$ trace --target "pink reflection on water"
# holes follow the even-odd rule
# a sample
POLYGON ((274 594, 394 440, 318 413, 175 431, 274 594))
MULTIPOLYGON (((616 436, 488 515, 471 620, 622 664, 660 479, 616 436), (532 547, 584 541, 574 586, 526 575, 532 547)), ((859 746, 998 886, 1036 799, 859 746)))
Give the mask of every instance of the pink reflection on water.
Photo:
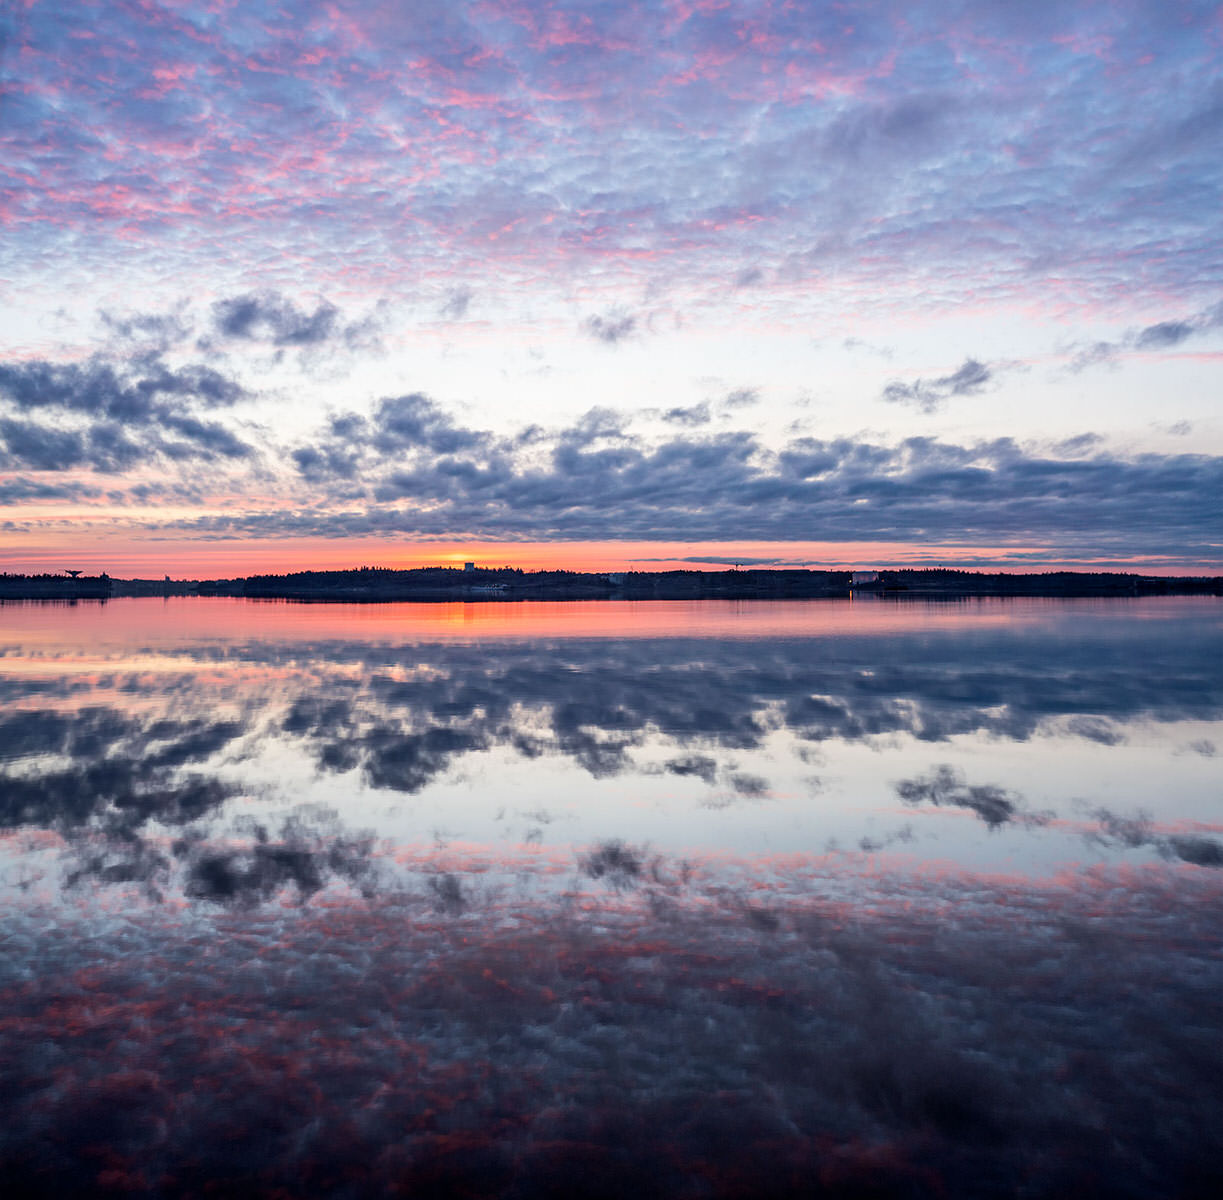
MULTIPOLYGON (((888 633, 1051 624, 1066 616, 1066 601, 1038 599, 979 599, 950 603, 878 600, 873 598, 783 601, 609 601, 336 604, 213 598, 128 599, 74 604, 7 604, 0 607, 0 643, 18 639, 26 651, 45 651, 55 647, 161 647, 178 642, 221 641, 237 645, 246 640, 378 639, 398 642, 594 638, 744 638, 849 636, 888 633)), ((1126 618, 1164 617, 1217 602, 1174 597, 1122 601, 1126 618)), ((1094 607, 1117 612, 1116 601, 1075 601, 1075 615, 1084 616, 1094 607)))

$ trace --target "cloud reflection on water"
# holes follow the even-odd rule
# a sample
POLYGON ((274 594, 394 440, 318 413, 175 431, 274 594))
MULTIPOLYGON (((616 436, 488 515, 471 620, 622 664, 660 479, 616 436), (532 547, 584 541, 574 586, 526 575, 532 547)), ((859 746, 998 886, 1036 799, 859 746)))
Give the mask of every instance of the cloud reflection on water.
MULTIPOLYGON (((429 890, 370 901, 237 911, 205 919, 164 909, 66 912, 52 934, 37 911, 14 916, 0 978, 0 1091, 7 1111, 0 1146, 9 1181, 22 1190, 163 1195, 208 1183, 259 1195, 304 1188, 312 1194, 549 1195, 877 1195, 1005 1194, 1022 1178, 1028 1195, 1205 1196, 1220 1182, 1218 989, 1223 979, 1217 936, 1223 881, 1216 872, 1098 871, 1039 884, 940 873, 874 878, 836 864, 728 863, 680 882, 588 889, 577 875, 554 894, 462 885, 487 865, 455 857, 429 890)), ((629 846, 611 853, 629 884, 647 874, 629 846)))
POLYGON ((175 673, 117 671, 76 710, 66 696, 55 707, 35 708, 47 679, 34 675, 5 680, 16 709, 0 719, 0 740, 8 758, 63 755, 79 764, 116 754, 137 759, 147 768, 201 761, 244 735, 264 742, 278 734, 306 745, 323 770, 362 770, 371 784, 403 792, 418 792, 463 756, 499 744, 529 757, 543 752, 568 757, 596 778, 630 769, 630 750, 658 734, 679 748, 666 769, 710 779, 718 772, 714 751, 756 748, 779 726, 810 742, 851 741, 900 733, 930 744, 973 733, 1019 742, 1051 731, 1108 746, 1123 742, 1127 722, 1217 721, 1223 712, 1223 682, 1211 664, 1223 658, 1223 634, 1204 622, 1186 639, 1135 622, 1106 641, 1041 627, 1017 637, 1004 626, 917 637, 888 632, 873 637, 746 640, 613 638, 499 643, 258 642, 226 648, 185 644, 174 649, 175 673), (166 708, 135 729, 131 709, 140 700, 166 708), (217 719, 217 705, 231 705, 237 689, 250 710, 217 719), (208 668, 219 660, 228 668, 219 679, 208 668))
POLYGON ((1214 1196, 1223 1184, 1218 995, 1223 985, 1223 843, 1182 804, 1221 735, 1223 635, 1211 610, 1189 607, 1190 622, 1153 619, 1148 608, 1115 606, 1111 623, 1036 622, 821 637, 390 641, 278 639, 140 646, 139 664, 77 667, 73 648, 0 659, 9 706, 0 716, 0 820, 9 902, 0 972, 0 1164, 15 1194, 170 1195, 206 1186, 229 1194, 561 1196, 944 1195, 1118 1196, 1214 1196), (847 807, 850 853, 688 853, 651 843, 641 808, 619 801, 616 834, 590 837, 543 786, 547 770, 569 790, 689 788, 719 820, 740 809, 787 830, 786 773, 816 767, 830 779, 858 752, 880 759, 882 809, 847 807), (1119 802, 1104 767, 1095 783, 1068 770, 1056 804, 1007 773, 1010 748, 1104 765, 1154 738, 1168 787, 1157 814, 1119 802), (1108 856, 1108 864, 1039 874, 950 866, 943 822, 957 818, 988 841, 1033 837, 1108 856), (521 765, 527 784, 482 774, 473 785, 526 827, 520 846, 448 831, 447 787, 479 759, 521 765), (441 813, 432 843, 397 836, 377 805, 441 813), (336 804, 304 803, 291 768, 300 758, 336 804))
MULTIPOLYGON (((411 642, 268 640, 221 645, 184 636, 180 645, 140 650, 141 670, 100 672, 85 690, 50 696, 43 685, 65 662, 46 652, 4 677, 15 703, 0 719, 0 823, 11 830, 43 828, 108 844, 93 875, 120 880, 138 869, 137 838, 153 826, 191 828, 197 841, 217 831, 199 831, 235 797, 278 796, 263 764, 290 750, 312 763, 320 778, 359 778, 363 787, 406 797, 425 793, 477 757, 501 752, 525 762, 563 763, 594 780, 672 776, 707 788, 702 805, 711 812, 771 797, 781 762, 764 754, 781 732, 803 757, 807 747, 842 747, 900 736, 953 752, 958 738, 983 737, 1005 745, 1049 737, 1058 746, 1124 747, 1131 730, 1217 721, 1223 713, 1223 682, 1210 664, 1223 656, 1223 635, 1207 609, 1193 609, 1193 636, 1117 605, 1106 622, 1028 621, 1018 633, 1003 621, 898 633, 889 621, 875 635, 741 638, 629 637, 411 642)), ((973 812, 992 831, 1045 827, 1056 813, 996 779, 971 779, 952 760, 891 782, 905 806, 973 812)), ((1219 844, 1188 831, 1129 838, 1100 829, 1091 836, 1096 849, 1146 849, 1213 866, 1219 844)), ((862 830, 851 837, 867 851, 898 844, 898 835, 862 830)))

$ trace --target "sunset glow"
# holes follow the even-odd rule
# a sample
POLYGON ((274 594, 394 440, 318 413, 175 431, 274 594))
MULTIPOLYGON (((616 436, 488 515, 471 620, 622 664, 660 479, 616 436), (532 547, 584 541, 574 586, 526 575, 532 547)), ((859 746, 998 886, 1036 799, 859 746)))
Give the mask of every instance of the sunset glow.
POLYGON ((937 550, 905 543, 715 542, 670 543, 666 542, 416 542, 370 538, 195 541, 183 539, 142 540, 120 535, 82 545, 79 535, 66 530, 59 543, 38 541, 25 550, 19 537, 0 559, 0 570, 57 573, 69 566, 122 578, 224 578, 305 570, 342 570, 369 564, 401 570, 432 566, 461 567, 468 561, 485 568, 513 567, 526 571, 569 570, 596 572, 691 570, 722 571, 737 567, 840 570, 953 566, 1010 571, 1052 570, 1137 571, 1149 574, 1212 574, 1219 565, 1212 560, 1190 561, 1152 556, 1055 558, 1036 547, 948 545, 937 550))

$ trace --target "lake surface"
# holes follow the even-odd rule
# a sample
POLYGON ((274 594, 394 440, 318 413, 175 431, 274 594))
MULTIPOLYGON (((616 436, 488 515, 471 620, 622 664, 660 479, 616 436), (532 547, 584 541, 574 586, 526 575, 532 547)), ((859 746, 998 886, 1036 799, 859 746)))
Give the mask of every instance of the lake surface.
POLYGON ((0 1101, 0 1164, 21 1193, 369 1195, 1217 1195, 1223 1184, 1223 607, 1217 599, 306 605, 205 598, 0 606, 0 1101))

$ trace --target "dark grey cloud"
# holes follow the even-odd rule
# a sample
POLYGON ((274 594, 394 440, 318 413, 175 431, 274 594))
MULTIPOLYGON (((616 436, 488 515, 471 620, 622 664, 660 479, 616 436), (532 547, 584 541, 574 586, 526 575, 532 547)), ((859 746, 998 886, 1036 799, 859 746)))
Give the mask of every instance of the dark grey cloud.
POLYGON ((190 899, 224 905, 250 906, 264 903, 288 888, 295 893, 298 903, 304 903, 338 877, 359 888, 369 889, 373 874, 371 857, 374 841, 373 834, 350 834, 339 826, 334 815, 310 811, 291 815, 272 830, 258 821, 245 830, 247 846, 219 846, 199 836, 182 837, 172 847, 185 866, 185 895, 190 899))
POLYGON ((569 450, 581 450, 601 440, 628 444, 633 438, 625 429, 631 418, 628 414, 606 407, 595 407, 585 413, 571 426, 562 429, 553 435, 553 440, 557 447, 569 450))
POLYGON ((195 819, 215 810, 238 791, 237 787, 205 774, 182 775, 148 767, 128 757, 117 755, 42 774, 5 776, 0 808, 0 824, 10 828, 26 826, 72 830, 94 820, 122 830, 134 829, 150 820, 177 825, 195 819))
POLYGON ((600 880, 619 892, 636 886, 646 867, 647 859, 647 849, 628 844, 618 839, 611 839, 601 843, 579 856, 579 866, 583 873, 592 879, 600 880))
POLYGON ((461 877, 453 872, 445 872, 427 877, 426 886, 434 898, 435 906, 438 910, 452 916, 460 915, 469 904, 465 895, 461 877))
MULTIPOLYGON (((194 349, 214 356, 228 345, 243 344, 273 348, 279 361, 286 351, 299 351, 313 364, 324 350, 344 348, 350 350, 379 351, 387 304, 382 300, 363 316, 351 317, 323 297, 312 307, 303 307, 277 291, 266 290, 220 298, 210 305, 203 316, 204 333, 196 339, 194 349)), ((106 355, 115 360, 154 362, 190 341, 200 323, 199 315, 186 300, 163 313, 131 313, 99 312, 99 318, 107 337, 106 355)))
POLYGON ((68 429, 36 422, 0 418, 0 462, 33 470, 56 471, 84 465, 103 472, 120 472, 152 458, 179 462, 190 460, 247 459, 256 452, 228 428, 216 422, 166 411, 143 426, 105 420, 93 422, 80 429, 68 429))
POLYGON ((979 394, 994 378, 995 368, 969 357, 957 370, 949 375, 933 379, 918 379, 910 383, 894 381, 886 385, 881 395, 886 402, 910 405, 926 413, 934 413, 949 397, 979 394))
POLYGON ((1223 301, 1213 306, 1202 310, 1186 318, 1167 320, 1151 324, 1129 336, 1128 341, 1135 349, 1162 349, 1173 348, 1194 337, 1223 327, 1223 301))
POLYGON ((168 458, 178 460, 189 458, 224 459, 242 459, 255 455, 255 449, 239 437, 229 428, 215 421, 206 421, 194 416, 168 413, 162 417, 161 425, 169 434, 177 435, 176 440, 163 436, 148 444, 168 458))
MULTIPOLYGON (((436 455, 447 455, 482 445, 487 442, 487 434, 459 427, 438 405, 420 392, 382 400, 375 410, 372 445, 382 453, 393 455, 402 451, 425 449, 436 455)), ((332 421, 331 432, 338 437, 353 436, 361 429, 355 422, 348 426, 332 421)))
POLYGON ((499 454, 499 446, 488 433, 460 427, 449 414, 421 392, 381 399, 370 419, 353 412, 331 416, 319 441, 292 449, 289 455, 301 476, 313 483, 337 482, 346 483, 361 479, 376 487, 383 497, 407 494, 415 490, 436 487, 441 480, 448 480, 447 491, 473 483, 480 469, 470 456, 474 454, 499 454))
POLYGON ((583 321, 581 328, 591 338, 609 345, 617 345, 631 337, 639 327, 637 317, 629 313, 616 311, 605 314, 592 315, 583 321))
POLYGON ((1140 810, 1127 816, 1112 811, 1105 807, 1090 809, 1089 815, 1097 821, 1097 827, 1084 835, 1089 843, 1111 849, 1129 849, 1152 848, 1164 858, 1179 860, 1197 866, 1212 868, 1223 868, 1223 841, 1198 834, 1178 834, 1168 835, 1158 832, 1150 815, 1140 810))
MULTIPOLYGON (((203 519, 186 527, 212 533, 340 536, 365 532, 541 539, 790 540, 818 535, 829 540, 879 540, 994 544, 1037 538, 1049 554, 1102 558, 1142 552, 1208 561, 1213 532, 1223 520, 1223 459, 1213 455, 1111 454, 1089 433, 1058 446, 1026 447, 1005 438, 968 446, 915 437, 892 446, 851 439, 796 438, 774 451, 748 431, 681 432, 653 441, 626 428, 624 415, 596 409, 565 430, 534 431, 530 439, 500 438, 458 422, 427 396, 415 393, 381 402, 370 421, 353 414, 333 419, 318 437, 292 451, 300 472, 326 489, 332 479, 338 494, 359 478, 379 504, 335 513, 313 510, 203 519), (397 504, 407 499, 429 503, 400 511, 397 504)), ((674 410, 671 419, 700 419, 701 411, 674 410)))
POLYGON ((19 363, 0 363, 0 461, 9 467, 51 471, 86 465, 103 472, 121 471, 147 460, 237 460, 253 457, 255 449, 228 427, 201 412, 228 408, 250 396, 246 389, 229 376, 207 365, 170 366, 155 352, 112 362, 97 356, 83 363, 63 364, 37 360, 19 363))
POLYGON ((1066 368, 1075 374, 1092 366, 1113 363, 1124 351, 1157 351, 1173 349, 1190 340, 1223 327, 1223 302, 1186 317, 1159 321, 1137 330, 1131 330, 1115 342, 1097 341, 1072 347, 1072 355, 1066 368))
POLYGON ((1075 735, 1102 745, 1113 746, 1125 742, 1125 735, 1112 722, 1093 715, 1078 715, 1067 721, 1067 729, 1075 735))
POLYGON ((300 474, 309 482, 350 481, 356 478, 362 465, 363 457, 371 437, 371 431, 366 418, 353 414, 330 418, 324 438, 316 444, 295 448, 290 453, 290 457, 300 474))
POLYGON ((755 406, 760 402, 761 397, 759 389, 750 387, 740 387, 730 391, 722 399, 721 406, 724 410, 729 411, 755 406))
POLYGON ((664 766, 668 773, 680 776, 693 776, 699 778, 710 787, 714 784, 718 767, 717 761, 706 755, 685 755, 667 761, 664 766))
POLYGON ((31 826, 68 831, 99 822, 128 831, 152 819, 169 826, 195 820, 216 808, 236 790, 234 785, 202 773, 182 775, 183 768, 195 768, 227 749, 247 731, 241 721, 212 719, 204 713, 183 713, 181 705, 172 701, 170 707, 179 711, 147 722, 107 706, 85 705, 73 713, 44 709, 22 710, 0 718, 0 739, 7 762, 50 760, 56 764, 46 769, 0 774, 0 828, 31 826))
POLYGON ((196 364, 173 368, 158 357, 139 357, 123 364, 96 357, 82 363, 54 363, 41 360, 0 364, 0 397, 18 411, 57 410, 133 422, 149 421, 160 413, 172 402, 192 403, 206 408, 228 407, 250 395, 238 382, 209 366, 196 364))
POLYGON ((1100 435, 1093 433, 1085 433, 1055 441, 1049 448, 1050 452, 1060 457, 1076 457, 1100 450, 1103 446, 1104 440, 1100 435))
POLYGON ((139 884, 148 899, 156 902, 163 899, 172 872, 172 859, 151 841, 137 836, 110 836, 104 831, 92 830, 87 833, 72 835, 67 839, 68 851, 63 880, 65 890, 71 891, 88 884, 105 886, 139 884))
POLYGON ((351 833, 340 824, 333 811, 303 805, 275 823, 242 817, 228 829, 210 831, 210 822, 198 819, 180 830, 170 843, 156 833, 110 811, 87 825, 63 830, 67 849, 63 878, 64 888, 139 884, 148 899, 161 903, 169 893, 195 904, 251 908, 292 895, 298 904, 305 904, 317 893, 340 879, 369 898, 378 887, 378 870, 372 859, 374 839, 370 833, 351 833))
MULTIPOLYGON (((35 500, 70 500, 93 499, 102 495, 101 489, 80 483, 51 483, 19 476, 0 484, 0 504, 6 505, 35 500)), ((0 420, 0 437, 6 437, 6 429, 10 431, 12 426, 0 420)), ((18 429, 16 436, 20 442, 24 436, 18 429)), ((58 461, 53 453, 49 459, 54 463, 58 461)))
POLYGON ((1185 321, 1165 321, 1148 326, 1139 332, 1133 342, 1136 349, 1163 349, 1177 346, 1198 331, 1192 323, 1185 321))
POLYGON ((465 729, 438 724, 419 730, 405 730, 395 720, 385 721, 354 738, 347 745, 333 738, 323 750, 332 769, 348 769, 360 763, 366 778, 372 786, 407 793, 418 792, 447 770, 454 760, 487 748, 491 740, 489 731, 478 721, 465 729))
POLYGON ((768 780, 762 776, 751 773, 739 771, 732 771, 726 775, 727 782, 738 796, 753 799, 759 799, 767 796, 770 788, 768 780))
POLYGON ((216 301, 211 308, 211 323, 214 331, 219 337, 266 343, 276 347, 301 347, 318 345, 343 334, 343 325, 340 310, 327 300, 321 298, 313 311, 302 310, 291 300, 277 292, 265 291, 226 298, 216 301))
POLYGON ((944 763, 927 775, 900 781, 894 785, 898 796, 908 806, 928 804, 932 806, 961 808, 972 812, 993 831, 1012 824, 1031 826, 1046 825, 1053 814, 1031 812, 1019 794, 993 784, 969 785, 961 772, 944 763))
MULTIPOLYGON (((87 440, 80 432, 55 428, 34 422, 0 418, 0 437, 3 441, 3 452, 0 461, 10 468, 15 467, 40 471, 54 471, 67 469, 81 464, 88 456, 87 440)), ((113 458, 99 454, 93 457, 107 468, 114 470, 126 465, 126 460, 116 462, 113 458)))
POLYGON ((1175 857, 1185 862, 1198 866, 1216 868, 1223 868, 1223 841, 1209 837, 1184 835, 1168 837, 1161 848, 1167 856, 1175 857))
POLYGON ((663 412, 662 416, 663 420, 670 424, 692 427, 696 427, 709 424, 712 419, 709 402, 704 402, 695 405, 683 407, 674 407, 663 412))
POLYGON ((185 461, 250 460, 257 450, 218 422, 165 414, 161 429, 136 427, 130 434, 120 422, 96 421, 82 429, 67 429, 36 422, 0 418, 0 463, 9 468, 56 471, 84 465, 102 473, 122 472, 148 461, 185 461))

